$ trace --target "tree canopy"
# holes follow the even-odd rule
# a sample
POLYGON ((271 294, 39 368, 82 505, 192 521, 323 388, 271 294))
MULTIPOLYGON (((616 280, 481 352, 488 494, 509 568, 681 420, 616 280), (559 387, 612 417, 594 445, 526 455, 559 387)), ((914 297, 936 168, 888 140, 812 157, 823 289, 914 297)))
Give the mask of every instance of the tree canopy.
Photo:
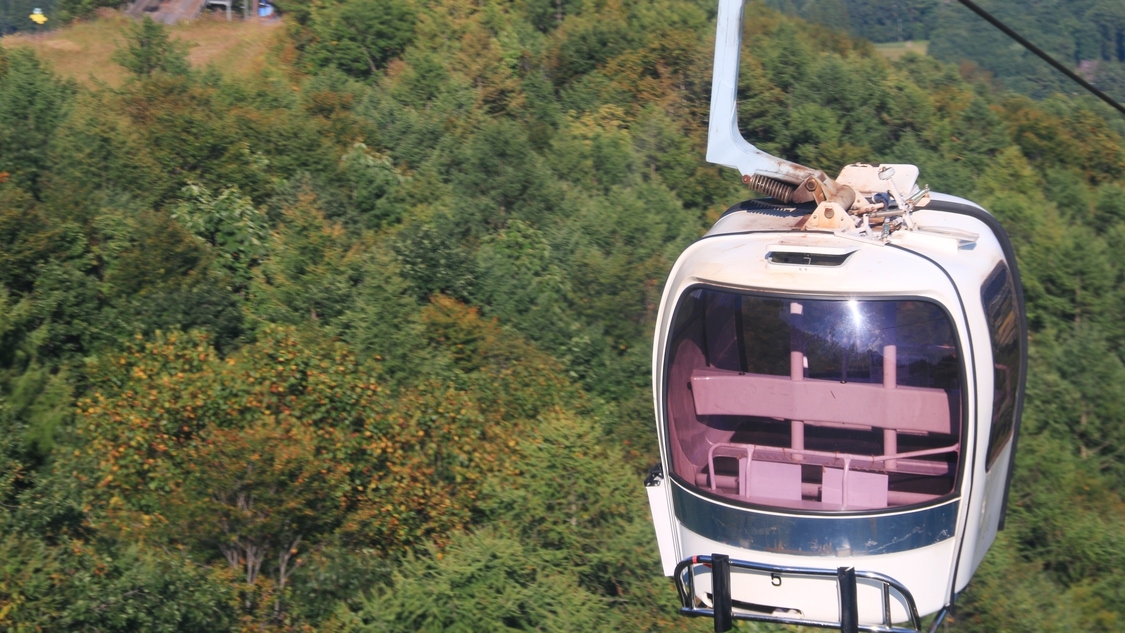
MULTIPOLYGON (((82 88, 61 79, 26 49, 0 52, 0 629, 61 631, 704 630, 709 623, 678 617, 676 594, 662 575, 641 481, 656 457, 650 379, 652 329, 663 281, 677 255, 728 207, 749 195, 734 172, 704 163, 714 6, 694 0, 507 2, 353 0, 279 3, 287 19, 275 57, 257 77, 236 81, 191 65, 160 24, 138 22, 117 58, 135 76, 120 87, 82 88)), ((833 172, 850 161, 915 163, 933 189, 971 198, 995 212, 1013 237, 1025 284, 1033 336, 1027 410, 1006 528, 958 604, 953 630, 1117 631, 1125 617, 1124 459, 1125 291, 1125 123, 1097 101, 1060 94, 1038 101, 998 88, 973 71, 915 55, 888 63, 869 42, 753 4, 747 8, 738 120, 746 137, 769 151, 833 172)))

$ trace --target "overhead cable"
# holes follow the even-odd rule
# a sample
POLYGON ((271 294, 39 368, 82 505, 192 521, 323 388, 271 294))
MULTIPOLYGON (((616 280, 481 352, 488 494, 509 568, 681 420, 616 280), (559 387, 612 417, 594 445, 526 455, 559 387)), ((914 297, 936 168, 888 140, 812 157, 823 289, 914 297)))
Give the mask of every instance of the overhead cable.
POLYGON ((1064 65, 1020 35, 998 19, 970 0, 957 0, 963 5, 977 14, 1027 49, 1038 56, 1071 79, 1125 115, 1125 107, 1064 65))

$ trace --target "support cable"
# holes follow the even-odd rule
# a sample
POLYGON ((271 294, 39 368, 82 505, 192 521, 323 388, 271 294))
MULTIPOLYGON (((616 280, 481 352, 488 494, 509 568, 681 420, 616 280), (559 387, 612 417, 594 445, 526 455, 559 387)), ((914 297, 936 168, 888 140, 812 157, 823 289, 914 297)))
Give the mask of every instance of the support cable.
POLYGON ((1125 115, 1125 107, 1064 65, 1020 35, 998 19, 970 0, 957 0, 963 5, 981 17, 1039 57, 1099 98, 1125 115))

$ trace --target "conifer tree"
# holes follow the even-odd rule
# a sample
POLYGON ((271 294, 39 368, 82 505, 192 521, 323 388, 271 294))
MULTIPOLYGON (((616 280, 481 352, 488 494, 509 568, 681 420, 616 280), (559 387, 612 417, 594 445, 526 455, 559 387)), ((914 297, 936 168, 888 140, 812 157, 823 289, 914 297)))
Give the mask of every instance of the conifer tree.
POLYGON ((186 58, 187 46, 182 42, 170 38, 164 26, 145 16, 142 21, 126 28, 126 43, 115 52, 112 59, 138 77, 149 77, 158 71, 174 75, 186 74, 190 68, 186 58))

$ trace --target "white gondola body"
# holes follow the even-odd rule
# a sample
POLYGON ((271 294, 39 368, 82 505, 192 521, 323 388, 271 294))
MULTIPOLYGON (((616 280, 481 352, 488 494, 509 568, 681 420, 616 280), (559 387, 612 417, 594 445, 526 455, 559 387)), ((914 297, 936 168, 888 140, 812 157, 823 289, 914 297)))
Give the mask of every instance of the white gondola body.
MULTIPOLYGON (((649 490, 665 573, 670 576, 678 562, 696 555, 718 553, 779 567, 853 567, 890 576, 908 587, 922 615, 938 611, 965 587, 998 531, 1013 442, 1009 439, 990 467, 986 467, 994 389, 994 364, 981 288, 999 264, 1008 265, 1000 242, 984 222, 969 216, 921 208, 913 214, 919 230, 898 232, 885 243, 852 239, 829 232, 780 231, 776 219, 754 210, 733 210, 681 255, 671 272, 659 310, 653 361, 654 400, 665 478, 649 490), (789 508, 767 496, 709 494, 708 488, 676 474, 669 408, 669 363, 673 324, 682 296, 700 287, 767 297, 838 301, 910 299, 941 306, 951 319, 961 362, 963 412, 958 465, 952 489, 930 501, 856 512, 807 501, 804 508, 789 508), (773 263, 767 255, 780 248, 790 252, 851 253, 839 266, 773 263), (865 534, 879 543, 785 542, 789 539, 820 539, 824 536, 865 534), (757 540, 739 532, 737 528, 791 531, 757 540), (841 521, 876 526, 869 530, 836 527, 841 521), (720 528, 723 522, 735 525, 734 531, 720 528)), ((734 603, 812 620, 839 621, 837 586, 831 579, 787 578, 768 574, 734 573, 731 580, 734 603)), ((875 624, 883 620, 884 603, 879 587, 859 582, 860 621, 875 624)), ((891 599, 892 621, 907 621, 907 605, 900 599, 891 599)), ((972 203, 935 193, 931 205, 972 203)), ((695 588, 705 602, 709 590, 704 569, 695 588)), ((804 499, 823 495, 824 481, 804 499)))
POLYGON ((1005 232, 985 210, 968 201, 919 189, 914 165, 848 165, 837 179, 758 150, 739 133, 736 102, 744 0, 719 0, 707 161, 739 170, 746 184, 772 198, 736 204, 680 256, 669 275, 657 317, 653 356, 653 391, 662 466, 646 482, 664 573, 677 578, 685 613, 715 615, 718 630, 720 611, 752 619, 856 627, 885 631, 901 621, 919 629, 919 616, 946 609, 969 581, 1002 526, 1026 373, 1026 322, 1018 271, 1005 232), (729 585, 720 577, 721 610, 711 592, 711 554, 731 558, 729 585))

